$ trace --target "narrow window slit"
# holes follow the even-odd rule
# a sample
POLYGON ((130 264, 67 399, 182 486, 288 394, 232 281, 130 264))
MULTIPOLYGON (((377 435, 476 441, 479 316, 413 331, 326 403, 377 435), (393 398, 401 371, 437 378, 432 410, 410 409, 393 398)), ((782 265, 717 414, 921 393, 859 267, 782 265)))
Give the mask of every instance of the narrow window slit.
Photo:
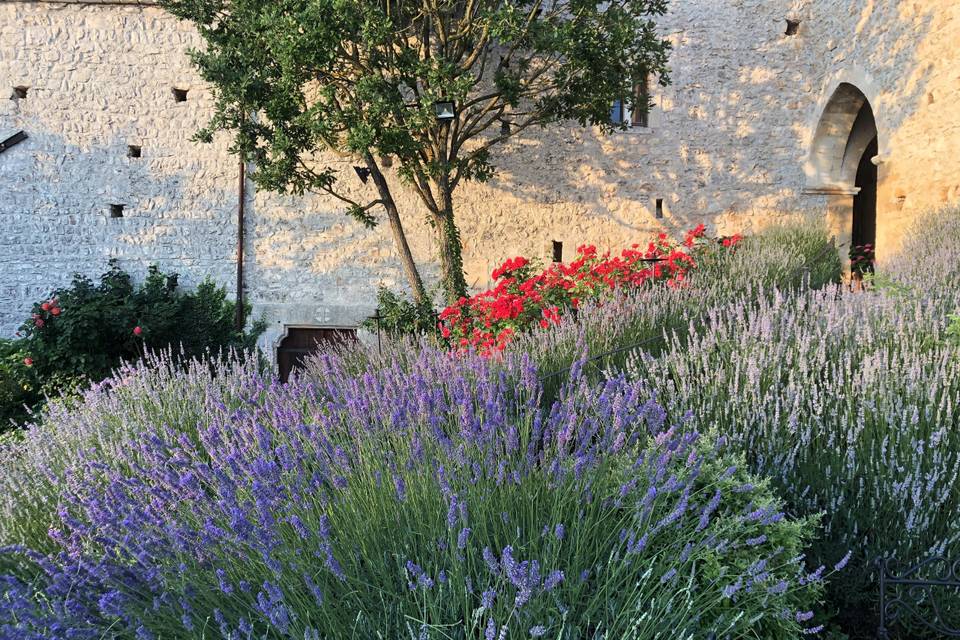
POLYGON ((798 34, 799 28, 801 23, 799 20, 795 20, 787 19, 787 26, 785 35, 790 36, 794 36, 798 34))
POLYGON ((124 214, 125 205, 121 204, 110 204, 110 218, 123 218, 124 214))
POLYGON ((664 216, 664 203, 663 199, 656 199, 656 218, 661 220, 664 216))
POLYGON ((141 158, 142 154, 142 150, 141 146, 135 145, 128 145, 128 151, 127 156, 130 158, 141 158))
POLYGON ((176 102, 183 102, 187 101, 188 89, 173 88, 172 91, 174 98, 176 102))
POLYGON ((556 263, 560 263, 563 259, 562 255, 563 251, 563 243, 559 241, 552 241, 552 262, 556 263))
POLYGON ((13 94, 11 97, 11 99, 19 100, 27 98, 29 87, 23 86, 17 86, 13 88, 13 94))

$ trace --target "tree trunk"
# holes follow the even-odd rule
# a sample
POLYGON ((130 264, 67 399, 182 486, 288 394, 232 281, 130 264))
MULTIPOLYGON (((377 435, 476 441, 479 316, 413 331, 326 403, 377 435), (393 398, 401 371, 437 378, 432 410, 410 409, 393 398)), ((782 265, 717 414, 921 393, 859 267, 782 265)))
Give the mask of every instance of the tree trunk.
POLYGON ((435 216, 435 226, 437 234, 441 272, 441 282, 448 304, 452 304, 467 293, 467 286, 463 267, 461 238, 454 219, 452 196, 448 177, 442 177, 438 183, 438 191, 441 198, 442 210, 435 216))
POLYGON ((424 302, 427 298, 422 279, 417 268, 403 229, 398 209, 393 198, 386 180, 372 156, 368 153, 365 159, 387 214, 392 234, 399 253, 401 263, 415 302, 420 303, 424 302))

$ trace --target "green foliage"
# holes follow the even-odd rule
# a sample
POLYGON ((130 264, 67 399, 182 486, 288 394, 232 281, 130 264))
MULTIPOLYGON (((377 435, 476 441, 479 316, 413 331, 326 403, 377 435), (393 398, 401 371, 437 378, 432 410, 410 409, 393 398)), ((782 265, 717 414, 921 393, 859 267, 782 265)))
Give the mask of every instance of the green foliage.
POLYGON ((734 252, 718 250, 704 257, 693 277, 707 283, 722 282, 727 284, 727 292, 732 294, 758 288, 796 288, 802 286, 818 289, 841 282, 842 265, 838 249, 822 222, 802 221, 770 226, 757 234, 745 237, 734 252))
MULTIPOLYGON (((0 397, 0 417, 21 421, 25 416, 22 406, 38 407, 45 397, 75 392, 92 382, 104 379, 122 362, 139 359, 148 350, 169 350, 183 357, 199 357, 209 352, 215 357, 229 349, 253 350, 264 325, 257 321, 248 333, 235 328, 236 306, 226 295, 226 291, 209 280, 202 282, 194 291, 181 292, 176 274, 165 274, 152 265, 143 283, 137 287, 129 275, 112 262, 97 284, 85 276, 75 275, 70 286, 54 291, 49 298, 34 304, 31 316, 20 329, 21 338, 0 347, 0 364, 7 372, 0 397)), ((247 306, 243 315, 247 319, 251 310, 247 306)))
POLYGON ((949 324, 946 331, 947 338, 960 345, 960 313, 955 313, 948 316, 949 324))
POLYGON ((863 273, 863 281, 868 291, 882 294, 890 298, 903 300, 907 299, 916 293, 911 286, 895 278, 888 273, 884 272, 869 271, 863 273))
POLYGON ((29 416, 28 407, 35 403, 40 384, 35 371, 29 360, 29 353, 24 347, 22 341, 0 340, 0 433, 4 432, 4 427, 12 422, 22 422, 29 416))
POLYGON ((403 295, 391 291, 382 286, 377 293, 378 309, 380 317, 379 322, 372 318, 366 319, 362 326, 372 332, 380 331, 390 337, 396 338, 407 336, 430 335, 437 333, 437 314, 432 304, 426 300, 420 303, 411 300, 403 295))

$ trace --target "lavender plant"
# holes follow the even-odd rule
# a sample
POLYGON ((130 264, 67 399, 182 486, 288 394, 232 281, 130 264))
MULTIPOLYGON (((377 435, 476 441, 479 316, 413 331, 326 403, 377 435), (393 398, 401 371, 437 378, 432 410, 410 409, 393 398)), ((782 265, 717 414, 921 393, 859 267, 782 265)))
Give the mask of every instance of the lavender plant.
POLYGON ((113 376, 88 388, 79 398, 68 396, 48 402, 32 428, 17 432, 18 437, 0 443, 0 544, 23 544, 44 552, 53 548, 47 532, 56 520, 56 508, 60 501, 66 471, 78 464, 82 457, 94 458, 122 470, 131 443, 158 425, 172 425, 186 433, 193 433, 207 412, 210 398, 217 397, 230 406, 238 406, 240 394, 249 389, 272 384, 259 373, 258 363, 250 357, 217 358, 209 362, 188 361, 161 353, 148 353, 139 364, 122 366, 113 376))
MULTIPOLYGON (((629 291, 600 303, 583 303, 573 318, 545 329, 535 328, 518 336, 507 348, 511 354, 528 354, 546 374, 563 374, 581 354, 603 355, 597 367, 619 367, 625 362, 627 353, 638 346, 655 354, 664 348, 671 334, 683 335, 691 324, 697 324, 713 310, 722 307, 733 297, 766 295, 772 289, 823 288, 839 281, 841 268, 837 248, 823 225, 812 221, 798 221, 772 226, 756 235, 745 238, 734 251, 727 249, 704 253, 687 286, 677 289, 661 286, 629 291)), ((361 345, 349 345, 342 354, 353 372, 394 362, 407 362, 411 356, 434 345, 428 337, 388 341, 382 350, 372 350, 361 345)), ((545 396, 551 400, 564 376, 547 381, 545 396)), ((314 379, 319 375, 308 366, 305 375, 314 379)))
POLYGON ((948 331, 945 310, 957 308, 960 274, 951 235, 944 235, 944 227, 959 226, 960 213, 946 213, 926 232, 917 232, 908 242, 907 251, 924 257, 915 271, 905 255, 886 266, 892 286, 865 293, 850 293, 841 289, 744 296, 712 311, 707 322, 672 338, 670 347, 661 353, 634 355, 628 369, 632 378, 650 380, 671 415, 693 411, 693 425, 728 436, 736 448, 745 452, 752 470, 772 479, 794 513, 827 513, 824 536, 814 544, 812 556, 822 563, 853 550, 854 568, 833 584, 829 601, 842 612, 858 617, 865 628, 877 604, 875 561, 890 556, 909 563, 938 553, 956 557, 960 551, 960 492, 957 488, 960 458, 960 345, 944 339, 948 331))
POLYGON ((175 394, 176 400, 151 399, 167 419, 146 420, 104 459, 105 448, 78 457, 63 473, 50 555, 14 545, 2 554, 0 638, 357 638, 608 638, 797 637, 810 629, 810 611, 821 591, 823 571, 805 572, 802 552, 813 530, 814 520, 786 518, 766 483, 753 478, 724 444, 668 421, 643 382, 617 377, 595 385, 576 368, 549 410, 542 410, 539 372, 527 359, 509 356, 502 362, 423 351, 406 362, 351 375, 333 355, 317 363, 322 375, 282 386, 244 375, 239 385, 186 384, 187 389, 207 386, 203 399, 184 392, 180 379, 142 385, 158 395, 175 394))

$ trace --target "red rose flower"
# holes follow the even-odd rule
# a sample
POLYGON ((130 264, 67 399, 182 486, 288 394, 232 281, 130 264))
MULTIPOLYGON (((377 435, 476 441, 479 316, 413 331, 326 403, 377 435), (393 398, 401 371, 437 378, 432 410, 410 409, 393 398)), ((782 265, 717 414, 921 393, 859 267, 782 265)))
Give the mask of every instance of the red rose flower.
POLYGON ((50 313, 54 316, 59 316, 62 310, 58 307, 53 307, 50 311, 50 313))
POLYGON ((137 326, 133 328, 133 333, 136 337, 141 335, 143 331, 141 327, 137 326))
POLYGON ((47 302, 45 302, 41 304, 41 309, 44 311, 49 311, 50 307, 50 304, 47 302))
POLYGON ((23 362, 25 366, 30 367, 34 364, 34 362, 31 357, 28 357, 24 358, 23 362))

